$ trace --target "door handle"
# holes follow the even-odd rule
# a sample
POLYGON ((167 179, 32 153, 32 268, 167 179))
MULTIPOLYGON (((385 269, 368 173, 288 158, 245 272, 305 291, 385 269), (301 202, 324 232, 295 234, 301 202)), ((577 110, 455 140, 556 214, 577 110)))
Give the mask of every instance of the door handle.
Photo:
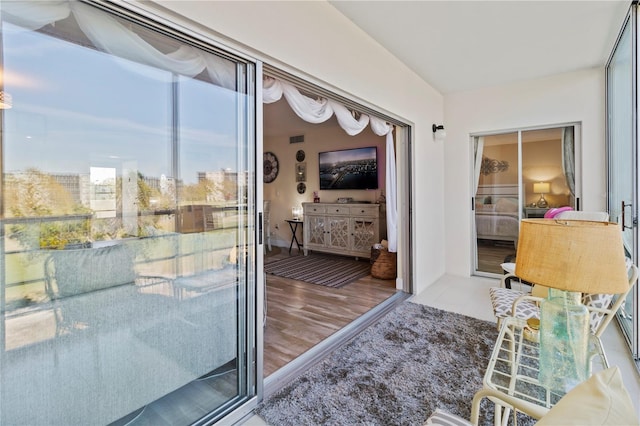
POLYGON ((626 226, 625 215, 625 210, 627 207, 631 207, 632 205, 631 203, 627 204, 626 205, 624 201, 625 200, 621 201, 621 211, 622 215, 621 222, 623 232, 626 229, 633 229, 633 226, 626 226))

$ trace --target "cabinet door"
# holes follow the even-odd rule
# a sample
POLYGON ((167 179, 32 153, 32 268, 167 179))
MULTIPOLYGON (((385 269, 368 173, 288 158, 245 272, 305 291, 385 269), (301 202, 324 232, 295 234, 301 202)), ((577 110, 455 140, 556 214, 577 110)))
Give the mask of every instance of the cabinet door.
POLYGON ((349 217, 328 217, 327 219, 329 228, 327 244, 328 247, 339 249, 349 249, 349 217))
POLYGON ((355 251, 369 252, 373 244, 376 243, 376 232, 378 224, 376 219, 366 218, 352 218, 352 249, 355 251))
POLYGON ((307 234, 307 240, 304 242, 305 246, 325 246, 325 216, 306 216, 307 222, 305 225, 307 234))

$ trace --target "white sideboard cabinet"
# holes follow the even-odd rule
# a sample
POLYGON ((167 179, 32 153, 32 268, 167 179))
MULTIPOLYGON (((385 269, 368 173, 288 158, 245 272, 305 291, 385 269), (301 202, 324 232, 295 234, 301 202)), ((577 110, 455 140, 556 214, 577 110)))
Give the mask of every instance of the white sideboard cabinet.
POLYGON ((371 245, 380 242, 381 235, 385 234, 382 226, 384 222, 380 217, 381 211, 380 204, 350 203, 345 204, 339 203, 303 203, 304 224, 303 228, 304 242, 304 254, 308 255, 309 250, 359 257, 369 258, 371 253, 371 245))

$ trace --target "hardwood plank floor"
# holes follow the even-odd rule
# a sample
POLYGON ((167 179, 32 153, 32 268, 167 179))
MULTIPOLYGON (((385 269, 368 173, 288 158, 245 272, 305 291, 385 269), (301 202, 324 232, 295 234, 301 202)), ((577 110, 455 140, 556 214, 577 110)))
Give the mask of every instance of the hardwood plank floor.
MULTIPOLYGON (((394 280, 382 280, 367 276, 345 286, 337 289, 267 274, 266 292, 267 302, 267 318, 264 337, 264 376, 266 377, 388 298, 396 292, 394 280)), ((288 257, 287 251, 283 249, 279 253, 269 254, 267 261, 288 257)), ((293 256, 299 255, 292 251, 293 256)))
POLYGON ((478 258, 478 270, 480 271, 501 274, 504 272, 500 266, 500 264, 504 262, 505 257, 509 255, 515 255, 516 250, 512 243, 500 241, 482 240, 478 240, 477 250, 478 258))

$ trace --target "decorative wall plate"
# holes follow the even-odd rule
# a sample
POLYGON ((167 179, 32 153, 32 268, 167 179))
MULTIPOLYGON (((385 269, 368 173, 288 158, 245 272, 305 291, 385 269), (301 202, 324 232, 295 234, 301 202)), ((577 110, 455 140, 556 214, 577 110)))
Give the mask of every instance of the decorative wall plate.
POLYGON ((298 193, 300 194, 304 194, 306 190, 306 184, 304 183, 298 183, 297 188, 298 193))
POLYGON ((275 180, 279 172, 279 163, 277 157, 271 152, 265 152, 263 155, 263 179, 264 183, 269 183, 275 180))
POLYGON ((305 153, 304 150, 298 150, 296 154, 296 159, 299 163, 300 162, 304 161, 305 157, 305 153))

